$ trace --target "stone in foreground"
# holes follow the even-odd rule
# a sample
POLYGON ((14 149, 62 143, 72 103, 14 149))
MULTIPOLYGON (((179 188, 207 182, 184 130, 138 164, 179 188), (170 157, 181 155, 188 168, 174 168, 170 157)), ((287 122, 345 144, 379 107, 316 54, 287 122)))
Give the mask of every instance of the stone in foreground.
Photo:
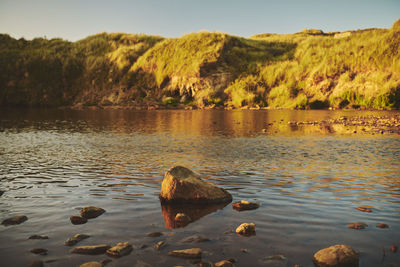
POLYGON ((27 216, 23 216, 25 215, 21 216, 17 216, 3 220, 1 224, 5 226, 14 225, 20 224, 26 221, 27 220, 28 220, 27 216))
POLYGON ((93 261, 91 262, 87 262, 80 265, 78 266, 81 267, 103 267, 103 264, 99 262, 93 261))
POLYGON ((251 210, 257 209, 260 205, 257 203, 250 202, 248 201, 242 200, 238 202, 234 202, 232 205, 234 209, 238 211, 251 210))
POLYGON ((104 254, 110 247, 111 246, 104 244, 100 244, 102 245, 84 246, 80 246, 75 248, 71 250, 71 253, 84 254, 89 255, 93 255, 104 254))
POLYGON ((109 256, 117 257, 121 257, 127 255, 133 250, 132 245, 128 242, 123 242, 119 243, 115 246, 111 248, 106 251, 109 256))
POLYGON ((336 245, 323 249, 314 254, 313 260, 314 264, 318 267, 359 267, 359 258, 358 254, 354 250, 354 249, 349 246, 345 245, 336 245))
POLYGON ((201 258, 202 252, 203 251, 199 248, 193 248, 189 249, 179 250, 174 250, 169 252, 168 255, 177 257, 184 258, 194 259, 201 258))
POLYGON ((244 236, 248 236, 255 235, 255 229, 256 225, 253 223, 242 223, 238 228, 237 226, 236 233, 244 236))
POLYGON ((90 237, 89 235, 81 234, 75 234, 75 235, 67 240, 64 244, 67 246, 72 246, 76 244, 81 241, 90 237))
POLYGON ((81 216, 87 219, 90 219, 95 218, 103 214, 105 211, 104 209, 92 206, 90 206, 82 208, 80 212, 81 216))
POLYGON ((180 166, 176 166, 166 172, 161 186, 160 199, 165 202, 186 203, 206 204, 211 203, 223 203, 232 201, 232 196, 226 191, 202 180, 199 175, 184 167, 180 166))
POLYGON ((87 221, 87 219, 83 217, 74 215, 72 216, 70 216, 70 220, 72 224, 76 225, 85 224, 87 221))
POLYGON ((368 224, 360 222, 355 222, 357 223, 349 223, 347 227, 350 228, 360 230, 360 229, 364 229, 369 226, 368 225, 368 224))

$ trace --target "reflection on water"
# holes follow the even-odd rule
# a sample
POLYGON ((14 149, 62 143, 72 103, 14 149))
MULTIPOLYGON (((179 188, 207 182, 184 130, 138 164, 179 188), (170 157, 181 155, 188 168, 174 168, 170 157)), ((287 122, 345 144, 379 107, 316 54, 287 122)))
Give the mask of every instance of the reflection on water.
POLYGON ((92 236, 80 244, 85 245, 130 241, 136 249, 129 255, 113 261, 114 266, 131 266, 140 260, 156 266, 188 265, 187 261, 166 256, 169 250, 188 248, 188 244, 178 242, 189 235, 202 235, 212 241, 193 245, 214 253, 203 256, 206 261, 216 262, 226 258, 236 258, 236 266, 259 266, 261 258, 282 253, 288 260, 288 267, 297 264, 312 266, 312 255, 318 249, 339 243, 348 244, 361 252, 361 266, 389 266, 400 261, 400 253, 388 252, 391 245, 400 245, 400 139, 398 135, 353 135, 351 129, 341 129, 293 125, 289 121, 317 121, 344 116, 387 115, 392 112, 322 111, 218 111, 139 111, 117 110, 79 111, 57 110, 1 110, 0 118, 0 192, 0 220, 17 215, 26 215, 29 220, 18 226, 0 227, 0 256, 5 266, 27 266, 39 257, 28 251, 36 246, 49 249, 46 266, 77 266, 84 262, 103 259, 104 255, 97 256, 71 255, 62 243, 77 232, 92 236), (228 190, 235 201, 246 200, 262 204, 257 210, 237 212, 230 205, 202 209, 161 206, 158 198, 163 173, 175 165, 182 165, 198 173, 207 180, 228 190), (91 205, 104 208, 107 212, 83 225, 73 226, 68 219, 82 207, 91 205), (244 222, 255 222, 257 235, 249 238, 238 237, 230 232, 244 222), (173 220, 176 213, 184 211, 194 221, 183 228, 175 228, 173 220), (365 230, 347 229, 348 222, 363 222, 369 225, 365 230), (153 248, 157 241, 165 241, 169 246, 156 253, 153 248), (164 232, 163 236, 156 240, 145 236, 145 232, 164 232), (27 240, 33 234, 50 236, 48 240, 27 240), (359 206, 372 208, 373 212, 367 213, 356 210, 359 206), (377 223, 389 223, 389 229, 376 228, 377 223), (382 264, 382 248, 386 250, 382 264), (139 249, 145 244, 149 249, 139 249))

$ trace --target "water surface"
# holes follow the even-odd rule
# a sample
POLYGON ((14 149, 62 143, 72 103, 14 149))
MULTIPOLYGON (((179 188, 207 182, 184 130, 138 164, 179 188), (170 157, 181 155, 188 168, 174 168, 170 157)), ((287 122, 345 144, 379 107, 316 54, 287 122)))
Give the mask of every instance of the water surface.
POLYGON ((400 246, 400 136, 395 134, 373 135, 352 134, 352 129, 331 133, 318 126, 291 127, 288 121, 312 121, 348 116, 371 115, 390 115, 392 112, 348 111, 289 111, 285 110, 241 111, 198 111, 60 110, 6 110, 0 112, 0 190, 5 191, 0 198, 0 220, 17 215, 27 215, 29 220, 17 226, 0 227, 0 257, 3 266, 27 266, 36 259, 42 259, 49 266, 77 266, 83 262, 105 259, 106 255, 93 256, 69 254, 70 247, 63 246, 64 241, 77 232, 92 235, 78 245, 107 243, 111 245, 127 240, 135 246, 130 255, 112 261, 106 266, 132 266, 139 262, 146 262, 154 266, 191 265, 190 261, 166 256, 169 250, 197 247, 203 248, 203 260, 213 262, 231 258, 236 259, 235 266, 266 266, 262 259, 268 256, 282 254, 288 259, 287 266, 299 265, 312 266, 312 255, 321 248, 336 244, 348 244, 360 252, 360 266, 389 266, 400 261, 400 253, 390 253, 390 245, 400 246), (161 206, 158 196, 164 172, 175 165, 185 166, 201 174, 205 179, 227 189, 233 196, 234 201, 247 200, 261 203, 261 207, 252 211, 236 212, 230 205, 195 211, 199 215, 194 222, 182 228, 173 228, 167 218, 177 210, 161 206), (79 214, 79 208, 91 205, 104 208, 107 212, 83 225, 72 225, 69 220, 70 215, 79 214), (255 222, 256 236, 242 237, 230 232, 243 222, 255 222), (179 241, 194 234, 210 238, 209 242, 189 244, 179 241), (366 222, 369 226, 363 230, 353 230, 346 227, 349 222, 366 222), (49 249, 48 256, 37 256, 28 251, 35 247, 43 247, 49 249), (49 235, 49 240, 27 240, 33 234, 49 235), (161 237, 145 237, 146 232, 163 231, 161 237), (153 248, 158 241, 165 241, 168 245, 158 251, 153 248), (377 222, 390 224, 390 229, 376 229, 377 222), (356 210, 360 206, 372 208, 373 212, 367 213, 356 210))

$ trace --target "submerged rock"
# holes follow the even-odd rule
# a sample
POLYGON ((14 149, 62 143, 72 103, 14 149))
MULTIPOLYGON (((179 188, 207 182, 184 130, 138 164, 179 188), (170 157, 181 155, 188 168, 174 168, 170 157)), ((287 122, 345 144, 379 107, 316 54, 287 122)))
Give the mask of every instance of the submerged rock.
POLYGON ((13 225, 17 225, 22 223, 26 221, 27 220, 28 220, 27 216, 23 215, 21 216, 17 216, 3 220, 1 224, 5 226, 13 225))
POLYGON ((314 264, 318 267, 359 267, 359 258, 358 254, 354 250, 354 249, 349 246, 345 245, 336 245, 320 250, 314 254, 313 260, 314 264))
POLYGON ((384 228, 382 229, 386 228, 389 228, 389 225, 385 223, 378 223, 377 226, 379 228, 384 228))
POLYGON ((147 233, 146 236, 149 237, 158 237, 163 235, 163 233, 161 232, 150 232, 152 233, 147 233))
POLYGON ((236 233, 244 236, 248 236, 255 235, 255 229, 256 225, 253 223, 242 223, 238 228, 237 226, 236 233))
POLYGON ((203 251, 199 248, 189 248, 191 249, 178 250, 174 250, 169 252, 168 255, 183 258, 188 258, 192 259, 201 258, 202 252, 203 251))
POLYGON ((48 236, 34 235, 33 235, 28 238, 29 239, 48 239, 48 236))
POLYGON ((283 255, 273 255, 264 258, 260 260, 261 263, 270 267, 286 267, 288 262, 288 259, 283 255))
POLYGON ((103 214, 105 211, 104 209, 92 206, 90 206, 82 208, 80 212, 81 216, 87 219, 90 219, 95 218, 103 214))
POLYGON ((196 243, 210 241, 210 239, 196 235, 191 235, 193 236, 190 236, 181 240, 180 242, 185 243, 196 243))
POLYGON ((99 262, 93 261, 91 262, 87 262, 80 265, 78 266, 81 267, 103 267, 103 264, 99 262))
POLYGON ((369 213, 373 211, 369 208, 363 207, 357 207, 356 209, 360 211, 367 212, 369 213))
POLYGON ((232 201, 232 196, 226 191, 202 180, 199 175, 184 167, 176 166, 167 171, 164 176, 164 179, 161 186, 160 199, 165 202, 196 203, 224 203, 232 201))
POLYGON ((70 216, 70 220, 72 224, 76 225, 85 224, 87 221, 87 219, 83 217, 74 215, 72 216, 70 216))
POLYGON ((92 255, 102 254, 106 252, 110 247, 111 246, 104 244, 100 244, 102 245, 84 246, 80 246, 75 248, 71 250, 71 253, 83 254, 92 255))
POLYGON ((368 224, 360 222, 355 222, 357 223, 350 223, 346 226, 349 228, 356 229, 358 230, 360 229, 364 229, 369 226, 368 225, 368 224))
POLYGON ((234 209, 238 211, 251 210, 257 209, 260 205, 257 203, 253 203, 248 201, 242 200, 238 202, 234 202, 232 205, 234 209))
POLYGON ((49 250, 42 248, 36 248, 32 249, 29 251, 35 254, 43 255, 47 255, 47 251, 49 250))
POLYGON ((75 235, 67 240, 64 244, 67 246, 72 246, 76 244, 81 241, 90 237, 89 235, 81 234, 75 234, 75 235))
POLYGON ((128 242, 123 242, 119 243, 115 246, 111 248, 106 251, 109 256, 117 257, 121 257, 127 255, 133 250, 132 245, 128 242))

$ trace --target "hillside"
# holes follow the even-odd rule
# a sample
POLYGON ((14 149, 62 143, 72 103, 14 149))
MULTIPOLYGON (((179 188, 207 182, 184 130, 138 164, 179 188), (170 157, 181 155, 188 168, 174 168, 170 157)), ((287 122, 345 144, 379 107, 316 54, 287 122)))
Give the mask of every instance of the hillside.
POLYGON ((204 32, 187 34, 179 38, 164 38, 155 36, 114 33, 110 34, 102 33, 74 42, 57 39, 50 40, 39 38, 29 41, 22 39, 16 40, 7 35, 0 36, 0 106, 39 106, 90 105, 105 106, 114 105, 123 106, 156 105, 175 106, 179 104, 201 107, 223 106, 227 108, 254 107, 313 108, 368 108, 387 109, 400 108, 400 19, 389 29, 371 29, 334 33, 325 33, 320 30, 311 29, 293 34, 259 34, 247 39, 222 33, 212 33, 204 32))

